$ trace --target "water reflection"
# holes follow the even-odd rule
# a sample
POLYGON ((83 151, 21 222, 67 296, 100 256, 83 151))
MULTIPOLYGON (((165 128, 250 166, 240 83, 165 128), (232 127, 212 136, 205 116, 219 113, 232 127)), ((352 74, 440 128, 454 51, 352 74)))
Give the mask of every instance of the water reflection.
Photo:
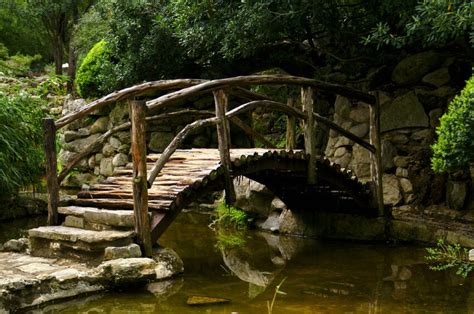
POLYGON ((277 295, 274 313, 461 313, 474 311, 474 291, 472 287, 472 276, 465 280, 449 272, 438 272, 430 270, 424 262, 424 248, 408 247, 389 247, 383 244, 374 245, 343 242, 318 241, 251 231, 243 235, 245 242, 244 246, 220 249, 216 247, 216 234, 207 227, 209 217, 202 215, 189 213, 181 216, 164 235, 160 244, 173 248, 182 258, 186 267, 184 275, 171 282, 153 284, 142 290, 110 293, 71 301, 64 307, 59 304, 41 310, 45 313, 180 313, 267 313, 266 301, 272 299, 276 286, 283 278, 287 278, 282 288, 288 295, 277 295), (187 298, 194 295, 232 299, 230 304, 196 307, 186 305, 187 298))

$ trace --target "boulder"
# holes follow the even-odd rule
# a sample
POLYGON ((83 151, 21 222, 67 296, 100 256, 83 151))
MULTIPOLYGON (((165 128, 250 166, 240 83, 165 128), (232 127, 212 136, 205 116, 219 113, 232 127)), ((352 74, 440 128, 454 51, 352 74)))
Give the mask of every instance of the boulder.
POLYGON ((234 179, 234 183, 236 194, 236 199, 235 206, 240 208, 247 212, 252 214, 261 218, 267 218, 271 210, 271 205, 274 198, 273 193, 269 190, 264 185, 257 182, 244 177, 245 178, 238 178, 234 179))
POLYGON ((127 121, 129 113, 129 109, 127 103, 117 103, 110 113, 109 117, 109 121, 108 128, 110 128, 113 126, 115 126, 127 121))
POLYGON ((162 152, 168 145, 172 140, 174 138, 174 134, 170 132, 153 132, 155 133, 151 133, 150 142, 149 140, 148 148, 153 151, 156 152, 162 152))
POLYGON ((408 177, 408 170, 405 168, 397 167, 396 171, 396 175, 397 177, 406 178, 408 177))
POLYGON ((106 177, 112 176, 113 172, 113 169, 112 158, 103 158, 100 162, 100 174, 106 177))
POLYGON ((350 132, 357 136, 361 138, 363 138, 368 134, 369 130, 369 124, 365 123, 363 123, 354 126, 349 129, 349 133, 350 132))
POLYGON ((394 175, 388 174, 384 174, 383 177, 383 192, 384 204, 394 206, 398 204, 402 201, 402 195, 400 190, 400 186, 398 178, 394 175))
POLYGON ((450 79, 451 79, 448 68, 447 67, 443 67, 433 72, 429 73, 423 77, 422 82, 436 87, 440 87, 445 84, 449 83, 450 79))
POLYGON ((152 257, 156 264, 155 271, 156 279, 161 280, 170 278, 175 275, 184 272, 184 266, 183 262, 176 252, 170 248, 158 247, 154 247, 153 250, 152 257))
POLYGON ((413 193, 413 186, 410 180, 409 180, 405 178, 401 178, 400 181, 400 186, 401 186, 403 191, 405 194, 409 194, 413 193))
POLYGON ((116 155, 115 155, 112 160, 112 164, 114 167, 125 166, 128 162, 128 156, 124 154, 120 153, 116 155))
POLYGON ((449 207, 453 209, 460 210, 464 209, 465 204, 468 193, 468 185, 466 181, 454 181, 450 180, 447 184, 447 202, 449 207))
POLYGON ((440 124, 439 120, 443 114, 443 110, 440 108, 436 108, 438 109, 434 109, 429 112, 430 126, 432 128, 437 128, 440 124))
POLYGON ((348 118, 349 116, 350 111, 351 107, 351 103, 349 99, 343 96, 337 95, 336 98, 334 106, 335 106, 335 113, 341 117, 342 118, 348 118))
POLYGON ((394 165, 397 167, 403 168, 407 168, 408 165, 410 160, 410 157, 406 156, 395 156, 393 159, 394 165))
POLYGON ((428 51, 415 54, 408 57, 399 62, 392 72, 392 81, 399 85, 407 85, 415 83, 421 79, 424 75, 438 66, 443 61, 441 56, 437 53, 433 51, 428 51))
POLYGON ((357 106, 350 111, 349 116, 352 120, 358 123, 368 123, 370 118, 369 113, 369 108, 367 104, 359 102, 357 106))
POLYGON ((108 140, 108 143, 116 150, 118 150, 121 145, 122 144, 118 138, 114 137, 110 137, 108 140))
POLYGON ((107 143, 107 144, 104 145, 102 149, 102 153, 104 157, 110 157, 114 155, 115 154, 115 150, 113 146, 107 143))
POLYGON ((280 211, 272 211, 264 222, 257 227, 262 228, 260 229, 265 230, 273 232, 278 232, 280 227, 280 218, 279 220, 280 215, 280 211))
POLYGON ((62 115, 64 115, 77 111, 84 106, 88 104, 87 103, 85 99, 72 99, 74 98, 70 95, 68 95, 64 101, 62 115))
POLYGON ((352 160, 349 167, 355 172, 356 176, 360 179, 360 178, 369 177, 370 175, 370 155, 368 151, 364 148, 358 145, 353 146, 352 160))
POLYGON ((8 241, 3 244, 3 251, 8 252, 24 252, 28 248, 28 244, 29 242, 27 238, 21 238, 19 239, 12 239, 8 241))
POLYGON ((397 150, 394 145, 393 145, 388 141, 382 141, 382 167, 384 171, 390 169, 394 167, 393 160, 393 156, 397 155, 397 150))
POLYGON ((91 126, 90 129, 90 133, 92 134, 101 133, 105 133, 108 129, 109 118, 106 116, 98 118, 91 126))
POLYGON ((90 173, 73 173, 66 177, 66 178, 61 184, 62 187, 75 188, 81 188, 83 184, 93 184, 97 182, 97 177, 94 175, 90 173))
POLYGON ((123 258, 134 258, 141 257, 142 253, 140 247, 136 244, 134 243, 127 246, 121 247, 109 247, 105 248, 104 255, 104 260, 109 260, 123 258))
POLYGON ((413 91, 407 93, 396 98, 393 102, 385 104, 381 109, 381 131, 384 132, 392 130, 404 128, 419 127, 425 128, 429 126, 429 120, 423 108, 416 95, 413 91))
POLYGON ((66 151, 74 152, 78 153, 84 151, 85 149, 96 141, 100 135, 98 134, 93 134, 87 137, 78 139, 68 143, 63 144, 63 149, 68 150, 66 151))
POLYGON ((122 258, 120 259, 116 259, 104 262, 97 267, 94 272, 94 277, 107 278, 107 281, 111 282, 115 285, 119 285, 136 284, 142 282, 148 282, 156 279, 155 268, 157 265, 153 259, 149 258, 122 258))
POLYGON ((67 143, 80 138, 86 137, 90 135, 90 133, 89 129, 85 128, 80 128, 79 130, 75 131, 68 130, 64 131, 63 135, 64 137, 64 141, 67 143))
POLYGON ((286 209, 281 213, 280 218, 280 224, 279 232, 285 234, 300 235, 304 235, 306 230, 307 225, 302 217, 296 213, 288 209, 286 209))
POLYGON ((334 157, 337 158, 339 158, 347 154, 348 152, 347 148, 343 147, 338 147, 334 153, 334 157))

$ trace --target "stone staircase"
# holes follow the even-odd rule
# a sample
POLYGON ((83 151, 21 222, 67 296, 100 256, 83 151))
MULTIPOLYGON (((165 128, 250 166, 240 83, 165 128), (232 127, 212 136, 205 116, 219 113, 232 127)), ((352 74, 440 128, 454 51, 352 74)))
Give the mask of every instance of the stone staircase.
POLYGON ((92 264, 98 264, 104 260, 126 257, 139 257, 142 255, 139 246, 134 243, 134 220, 133 211, 129 210, 109 210, 87 207, 68 206, 68 207, 58 207, 59 214, 65 217, 62 225, 58 226, 45 226, 32 229, 29 230, 30 252, 31 256, 46 257, 61 257, 79 260, 92 264))

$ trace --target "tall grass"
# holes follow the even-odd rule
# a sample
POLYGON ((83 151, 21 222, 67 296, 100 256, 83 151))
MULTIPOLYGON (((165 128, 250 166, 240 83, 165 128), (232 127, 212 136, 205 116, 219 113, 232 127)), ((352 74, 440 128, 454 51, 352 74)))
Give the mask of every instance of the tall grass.
POLYGON ((35 99, 26 94, 22 94, 14 96, 9 96, 0 92, 0 199, 6 199, 15 194, 23 187, 39 183, 43 170, 42 133, 41 120, 44 115, 42 109, 44 102, 41 100, 35 99))

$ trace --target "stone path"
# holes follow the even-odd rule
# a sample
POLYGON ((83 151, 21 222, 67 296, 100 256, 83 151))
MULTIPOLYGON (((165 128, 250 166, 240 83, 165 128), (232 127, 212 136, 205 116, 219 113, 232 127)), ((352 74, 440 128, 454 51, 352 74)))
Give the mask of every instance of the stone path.
POLYGON ((153 258, 123 258, 106 261, 92 269, 84 264, 64 259, 58 259, 35 257, 25 254, 5 252, 0 252, 0 313, 8 313, 35 306, 54 300, 67 298, 94 292, 103 291, 120 286, 125 286, 131 283, 135 284, 151 282, 167 279, 183 271, 183 265, 176 253, 168 249, 160 248, 155 250, 153 258))

